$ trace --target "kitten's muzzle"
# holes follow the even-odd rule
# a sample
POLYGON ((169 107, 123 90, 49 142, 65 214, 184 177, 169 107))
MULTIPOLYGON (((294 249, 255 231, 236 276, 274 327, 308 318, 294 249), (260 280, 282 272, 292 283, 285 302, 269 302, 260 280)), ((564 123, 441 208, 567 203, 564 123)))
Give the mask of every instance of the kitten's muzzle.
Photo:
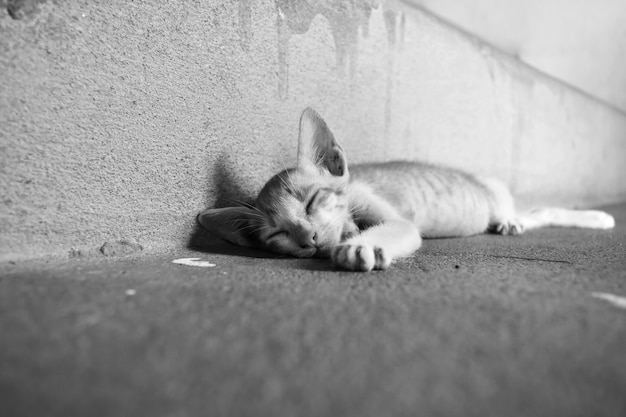
POLYGON ((317 232, 309 230, 301 229, 294 233, 294 237, 297 244, 303 249, 316 249, 317 247, 318 236, 317 232))

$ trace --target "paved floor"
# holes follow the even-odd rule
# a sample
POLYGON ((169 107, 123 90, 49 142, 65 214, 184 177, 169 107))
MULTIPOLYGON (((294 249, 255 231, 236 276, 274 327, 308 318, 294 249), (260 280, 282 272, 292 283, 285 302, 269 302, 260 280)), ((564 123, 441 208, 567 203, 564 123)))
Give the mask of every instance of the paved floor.
POLYGON ((626 209, 625 205, 608 208, 619 224, 614 231, 545 229, 517 237, 479 236, 467 239, 430 240, 416 256, 398 263, 388 271, 363 274, 334 271, 326 261, 258 257, 261 253, 228 254, 226 247, 205 247, 209 252, 186 250, 165 255, 105 260, 90 259, 59 263, 8 266, 0 278, 0 416, 405 416, 626 416, 626 310, 592 294, 598 292, 626 296, 626 209), (173 259, 196 256, 217 265, 205 268, 172 264, 173 259))

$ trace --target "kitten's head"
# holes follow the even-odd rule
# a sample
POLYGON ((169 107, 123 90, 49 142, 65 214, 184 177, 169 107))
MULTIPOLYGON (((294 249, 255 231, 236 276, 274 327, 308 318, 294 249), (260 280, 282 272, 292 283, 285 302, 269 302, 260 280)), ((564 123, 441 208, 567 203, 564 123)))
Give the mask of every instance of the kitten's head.
POLYGON ((198 220, 204 228, 237 245, 263 248, 278 253, 300 257, 329 256, 330 250, 347 237, 359 231, 351 216, 346 189, 349 177, 345 153, 322 118, 313 109, 306 109, 301 115, 298 148, 297 167, 283 171, 271 178, 259 193, 255 206, 209 209, 199 215, 198 220))

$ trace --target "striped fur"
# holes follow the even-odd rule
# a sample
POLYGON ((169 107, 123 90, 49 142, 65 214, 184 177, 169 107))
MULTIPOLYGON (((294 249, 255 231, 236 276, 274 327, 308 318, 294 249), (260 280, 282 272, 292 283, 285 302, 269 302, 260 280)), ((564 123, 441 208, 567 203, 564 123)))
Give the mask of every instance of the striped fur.
POLYGON ((261 191, 254 206, 207 210, 199 214, 198 221, 208 230, 237 245, 257 247, 296 257, 330 257, 337 266, 347 270, 364 271, 387 268, 396 258, 411 255, 421 246, 422 238, 459 237, 488 232, 510 235, 541 227, 554 226, 606 229, 614 227, 614 220, 609 214, 599 211, 577 211, 558 208, 543 208, 519 215, 515 212, 513 199, 506 186, 497 180, 480 178, 458 170, 418 162, 400 161, 349 166, 343 149, 319 114, 307 108, 301 115, 297 167, 283 171, 270 179, 261 191))

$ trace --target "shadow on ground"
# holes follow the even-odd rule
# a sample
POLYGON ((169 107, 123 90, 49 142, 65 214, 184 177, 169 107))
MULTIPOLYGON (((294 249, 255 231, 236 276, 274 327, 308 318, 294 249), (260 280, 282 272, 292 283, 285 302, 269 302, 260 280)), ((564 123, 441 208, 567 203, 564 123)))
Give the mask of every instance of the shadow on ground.
MULTIPOLYGON (((230 157, 227 153, 223 153, 218 161, 211 179, 212 183, 208 189, 215 190, 216 200, 212 203, 209 198, 210 193, 207 193, 206 204, 208 208, 219 208, 244 205, 254 203, 255 199, 241 187, 241 183, 231 167, 230 157)), ((256 258, 278 258, 282 257, 273 253, 251 248, 238 247, 218 238, 211 236, 197 221, 188 240, 187 244, 187 248, 194 251, 217 254, 249 257, 256 258)))

